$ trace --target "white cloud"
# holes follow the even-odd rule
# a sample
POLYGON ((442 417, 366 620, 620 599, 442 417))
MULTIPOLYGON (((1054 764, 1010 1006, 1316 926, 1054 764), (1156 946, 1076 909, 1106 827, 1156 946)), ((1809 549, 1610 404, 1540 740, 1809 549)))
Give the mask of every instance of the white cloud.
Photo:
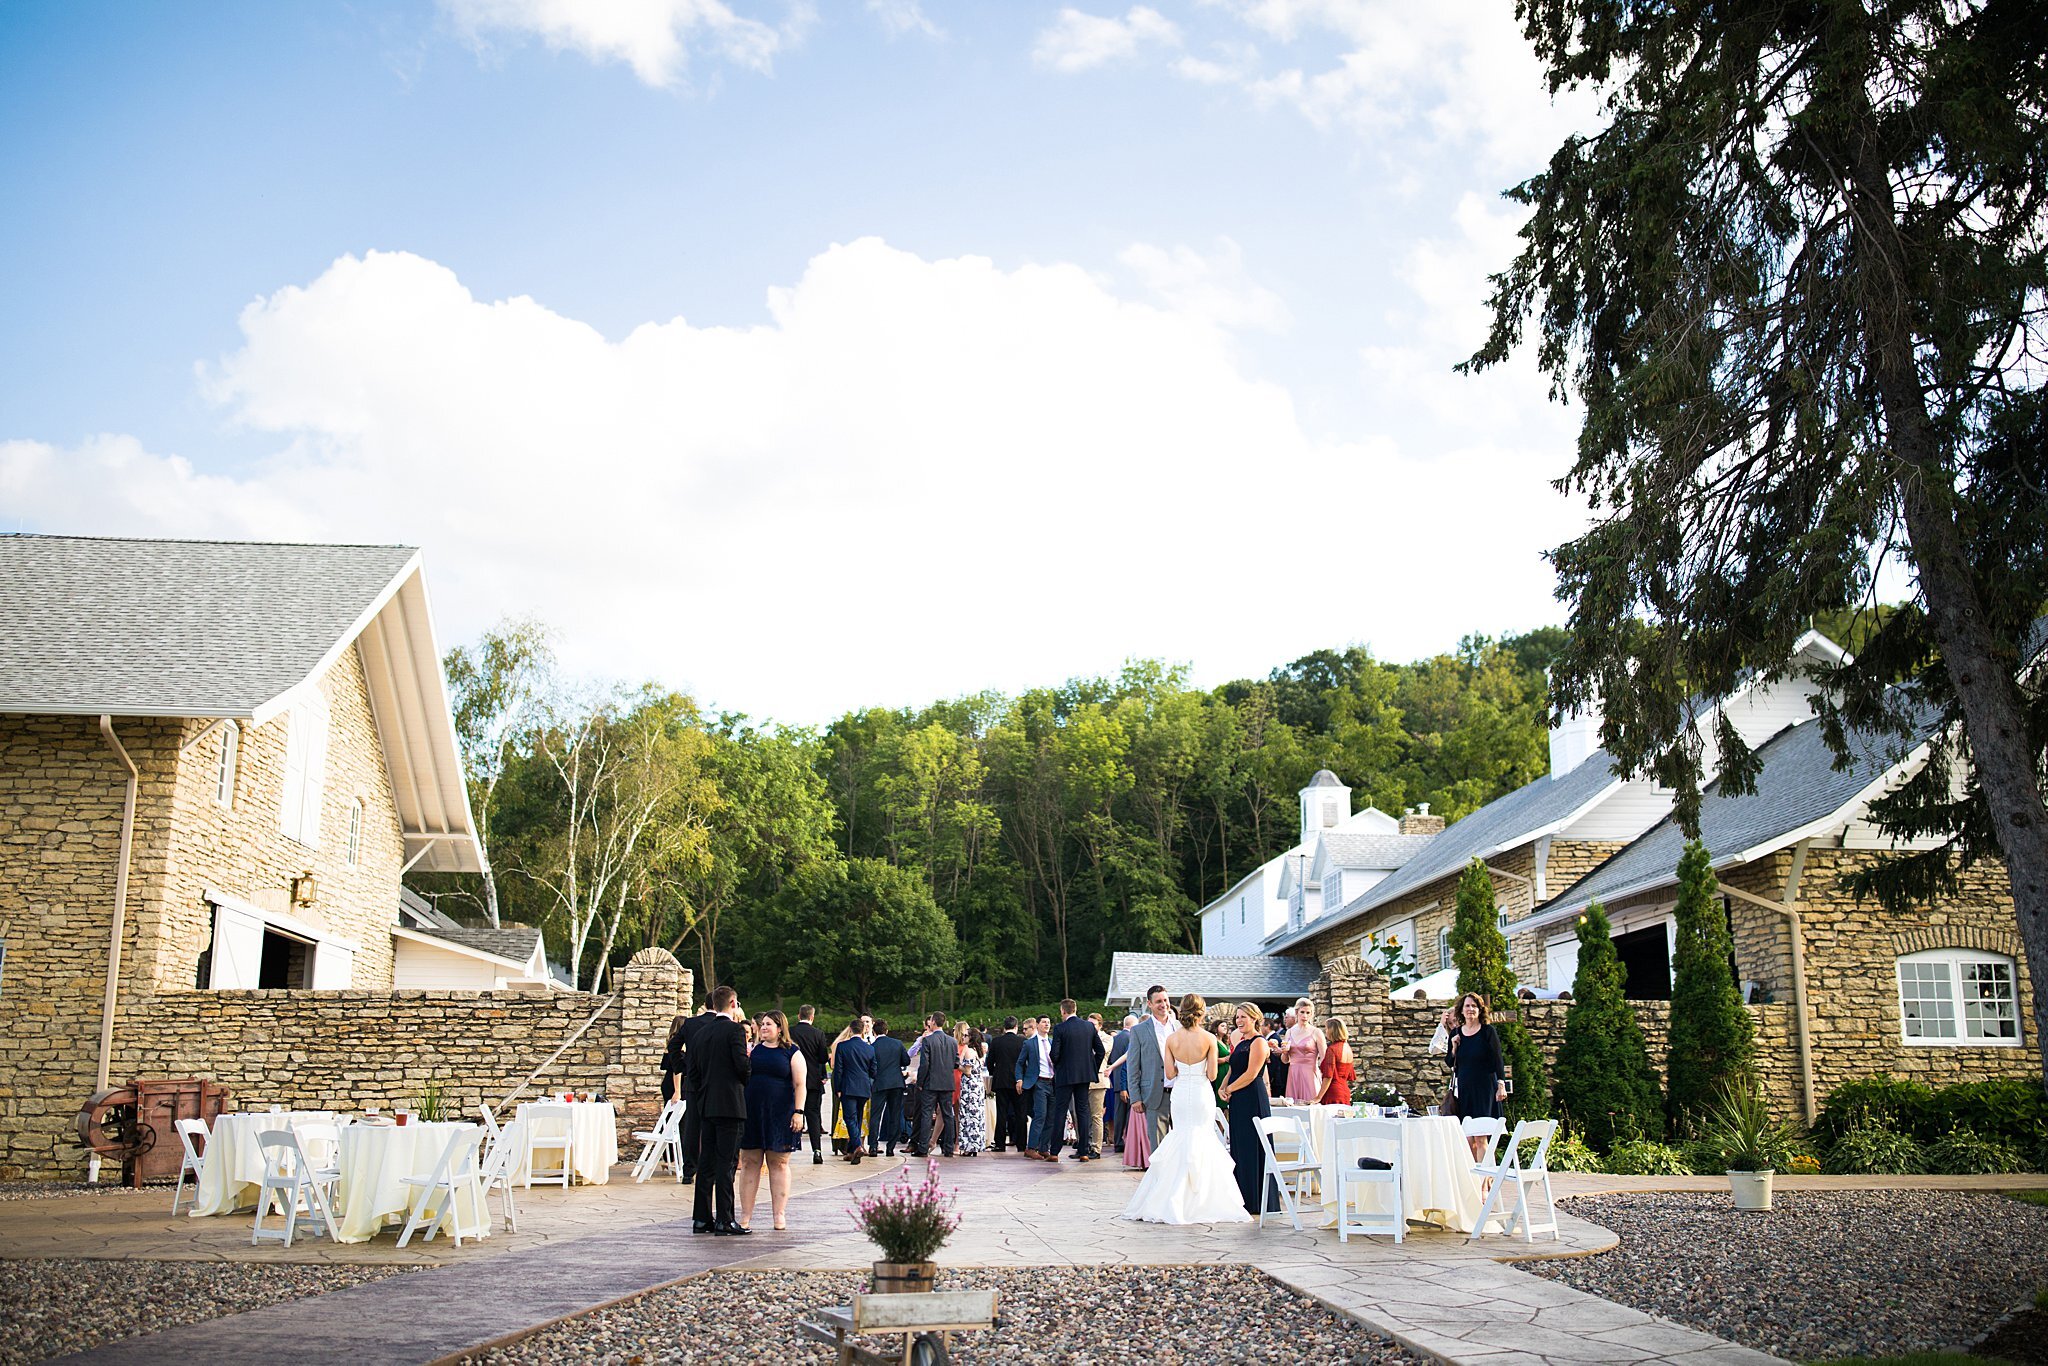
POLYGON ((1120 253, 1118 260, 1161 302, 1183 316, 1206 320, 1222 328, 1285 332, 1292 321, 1285 302, 1276 294, 1253 281, 1244 268, 1239 244, 1227 237, 1220 240, 1216 252, 1207 256, 1185 245, 1169 249, 1137 242, 1120 253))
POLYGON ((1180 42, 1179 27, 1150 6, 1133 6, 1122 19, 1092 15, 1073 8, 1063 8, 1052 25, 1038 34, 1032 54, 1036 63, 1069 74, 1132 57, 1148 46, 1176 47, 1180 42))
POLYGON ((504 32, 537 36, 552 48, 577 52, 593 61, 623 61, 649 86, 670 86, 685 73, 692 47, 707 50, 730 63, 757 71, 768 72, 776 54, 800 35, 810 16, 808 4, 793 5, 788 19, 780 26, 741 16, 721 0, 440 0, 442 9, 472 40, 481 41, 487 33, 504 32))
POLYGON ((893 36, 916 32, 934 38, 944 37, 943 31, 923 13, 919 0, 867 0, 867 7, 893 36))
POLYGON ((204 371, 204 389, 233 423, 276 438, 276 454, 251 469, 211 474, 119 435, 63 447, 23 439, 0 444, 0 504, 33 531, 406 542, 424 546, 444 645, 514 613, 554 622, 572 668, 693 687, 710 701, 791 720, 1116 668, 1127 654, 1190 660, 1206 682, 1259 671, 1319 646, 1361 639, 1398 658, 1447 646, 1459 633, 1556 619, 1540 554, 1579 520, 1545 486, 1570 449, 1511 425, 1413 423, 1403 398, 1380 429, 1332 442, 1305 434, 1287 391, 1246 374, 1229 327, 1261 319, 1206 292, 1205 278, 1241 276, 1237 252, 1138 254, 1165 303, 1136 302, 1072 264, 1001 268, 981 257, 927 260, 867 238, 821 252, 793 285, 769 291, 769 322, 744 328, 649 322, 616 342, 527 298, 478 300, 442 265, 405 253, 343 258, 307 285, 279 290, 244 310, 241 346, 204 371))

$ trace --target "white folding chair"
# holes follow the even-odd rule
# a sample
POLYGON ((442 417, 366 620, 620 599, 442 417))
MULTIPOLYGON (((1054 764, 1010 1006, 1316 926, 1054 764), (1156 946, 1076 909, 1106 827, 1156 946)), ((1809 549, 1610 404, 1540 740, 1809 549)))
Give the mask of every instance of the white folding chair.
POLYGON ((1406 1223, 1400 1121, 1372 1119, 1353 1119, 1333 1122, 1328 1139, 1337 1162, 1336 1189, 1340 1242, 1346 1242, 1351 1231, 1365 1235, 1390 1234, 1397 1245, 1404 1239, 1406 1223), (1372 1141, 1389 1141, 1394 1146, 1388 1169, 1367 1169, 1357 1166, 1359 1154, 1349 1145, 1372 1141), (1386 1190, 1392 1212, 1385 1216, 1353 1210, 1353 1189, 1358 1187, 1386 1190))
POLYGON ((309 1160, 297 1134, 289 1128, 257 1134, 264 1161, 251 1242, 253 1246, 265 1240, 280 1240, 289 1248, 292 1243, 301 1206, 317 1221, 314 1231, 334 1240, 333 1194, 339 1180, 338 1170, 318 1168, 309 1160), (264 1228, 264 1219, 274 1201, 279 1203, 286 1222, 282 1230, 264 1228))
POLYGON ((489 1142, 494 1145, 499 1141, 501 1134, 501 1129, 490 1106, 486 1103, 479 1102, 478 1108, 480 1112, 485 1133, 489 1142))
POLYGON ((294 1119, 289 1127, 298 1139, 301 1149, 313 1164, 317 1171, 334 1171, 338 1175, 340 1126, 336 1123, 319 1120, 294 1119))
POLYGON ((204 1143, 211 1138, 205 1121, 195 1118, 182 1118, 175 1121, 175 1128, 183 1150, 171 1214, 176 1217, 188 1174, 192 1178, 195 1206, 205 1163, 204 1143))
POLYGON ((406 1186, 419 1188, 397 1245, 404 1247, 417 1229, 426 1228, 425 1240, 431 1241, 439 1230, 442 1219, 446 1215, 456 1246, 461 1247, 464 1230, 458 1191, 470 1190, 484 1219, 481 1229, 473 1224, 468 1231, 475 1237, 488 1231, 488 1203, 480 1181, 477 1159, 485 1134, 481 1128, 466 1126, 453 1130, 432 1172, 404 1177, 406 1186), (446 1204, 434 1198, 445 1191, 446 1204))
POLYGON ((522 1107, 521 1118, 528 1126, 525 1151, 526 1185, 529 1189, 536 1184, 557 1184, 567 1188, 573 1182, 573 1111, 568 1103, 538 1102, 522 1107), (559 1170, 546 1175, 536 1175, 535 1154, 542 1152, 558 1153, 560 1161, 559 1170), (559 1125, 559 1132, 542 1132, 559 1125))
POLYGON ((1474 1164, 1473 1173, 1492 1178, 1493 1184, 1468 1242, 1484 1236, 1490 1219, 1503 1218, 1503 1235, 1513 1237, 1518 1227, 1525 1242, 1533 1242, 1537 1233, 1559 1238, 1555 1207, 1547 1167, 1547 1152, 1558 1126, 1556 1120, 1528 1121, 1518 1121, 1496 1164, 1474 1164), (1548 1214, 1541 1223, 1535 1222, 1529 1196, 1533 1187, 1541 1190, 1548 1214), (1503 1215, 1493 1212, 1510 1186, 1514 1191, 1513 1203, 1503 1215), (1526 1163, 1520 1153, 1525 1142, 1534 1140, 1538 1146, 1526 1163))
POLYGON ((502 1201, 507 1230, 517 1232, 517 1223, 513 1192, 513 1178, 519 1156, 525 1151, 525 1127, 523 1121, 516 1120, 502 1128, 486 1150, 480 1177, 484 1199, 487 1205, 492 1191, 502 1192, 502 1201))
POLYGON ((1307 1118, 1293 1115, 1275 1115, 1255 1120, 1264 1163, 1258 1226, 1262 1228, 1267 1214, 1265 1197, 1270 1187, 1277 1186, 1283 1207, 1296 1231, 1301 1231, 1300 1204, 1309 1197, 1309 1184, 1320 1175, 1307 1118), (1292 1156, 1281 1156, 1275 1139, 1283 1139, 1292 1156))
POLYGON ((680 1099, 673 1099, 664 1104, 652 1131, 636 1131, 632 1136, 643 1143, 643 1148, 634 1166, 633 1181, 644 1184, 666 1161, 675 1171, 679 1183, 681 1178, 681 1127, 685 1103, 680 1099))

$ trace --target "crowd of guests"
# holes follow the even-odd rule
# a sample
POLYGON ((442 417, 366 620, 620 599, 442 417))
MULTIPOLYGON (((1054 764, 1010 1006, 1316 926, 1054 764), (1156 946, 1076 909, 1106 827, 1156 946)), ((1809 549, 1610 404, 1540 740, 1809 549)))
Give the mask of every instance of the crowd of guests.
MULTIPOLYGON (((1218 1062, 1213 1083, 1250 1209, 1256 1197, 1257 1171, 1246 1177, 1245 1152, 1258 1153, 1253 1121, 1269 1114, 1274 1095, 1299 1104, 1349 1104, 1358 1072, 1344 1020, 1318 1022, 1306 997, 1276 1016, 1253 1004, 1208 1008, 1184 1026, 1161 985, 1147 991, 1144 1015, 1126 1015, 1112 1033, 1099 1013, 1081 1016, 1073 1000, 1060 1002, 1060 1019, 1008 1016, 988 1031, 933 1010, 909 1044, 891 1034, 887 1020, 863 1014, 830 1039, 816 1024, 816 1007, 804 1004, 792 1024, 779 1009, 746 1016, 731 986, 713 989, 699 1014, 675 1017, 664 1057, 664 1099, 686 1098, 681 1179, 695 1183, 694 1230, 717 1235, 750 1234, 762 1184, 768 1187, 773 1228, 785 1229, 791 1158, 808 1145, 814 1164, 824 1164, 826 1147, 854 1165, 870 1154, 963 1157, 1012 1152, 1055 1163, 1068 1147, 1082 1164, 1102 1158, 1097 1137, 1130 1168, 1144 1169, 1167 1124, 1166 1038, 1185 1027, 1210 1033, 1218 1062), (1094 1088, 1107 1083, 1100 1130, 1093 1112, 1094 1088)), ((1431 1047, 1451 1064, 1449 1113, 1498 1115, 1507 1090, 1501 1051, 1483 998, 1469 993, 1442 1017, 1431 1047)))

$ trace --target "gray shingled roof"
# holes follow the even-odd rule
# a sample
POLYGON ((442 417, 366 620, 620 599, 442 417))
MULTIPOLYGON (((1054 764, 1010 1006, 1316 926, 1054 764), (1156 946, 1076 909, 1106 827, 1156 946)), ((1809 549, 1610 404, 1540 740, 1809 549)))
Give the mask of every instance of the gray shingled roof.
POLYGON ((411 917, 413 924, 410 928, 433 927, 448 929, 460 928, 459 923, 438 910, 433 904, 409 888, 400 886, 400 901, 401 917, 411 917))
POLYGON ((1571 772, 1560 777, 1545 776, 1499 798, 1446 828, 1397 870, 1342 907, 1317 919, 1275 943, 1276 950, 1321 933, 1333 926, 1358 917, 1460 869, 1475 856, 1483 857, 1514 846, 1565 820, 1621 781, 1612 771, 1612 758, 1603 750, 1597 750, 1571 772))
MULTIPOLYGON (((1931 734, 1935 716, 1926 712, 1911 744, 1903 745, 1895 737, 1850 733, 1852 764, 1838 771, 1818 719, 1785 729, 1756 751, 1762 763, 1753 794, 1723 795, 1717 782, 1702 794, 1700 834, 1717 866, 1749 851, 1774 847, 1798 830, 1839 813, 1931 734)), ((1542 906, 1525 923, 1533 924, 1574 915, 1594 899, 1608 901, 1675 882, 1677 862, 1687 841, 1676 821, 1668 817, 1605 861, 1588 876, 1542 906)))
POLYGON ((1341 782, 1333 772, 1327 769, 1319 769, 1312 777, 1308 786, 1312 788, 1342 786, 1341 782))
POLYGON ((417 932, 502 958, 523 965, 529 960, 540 937, 540 931, 532 927, 519 925, 508 925, 501 928, 459 928, 419 927, 417 932))
POLYGON ((1146 992, 1154 984, 1163 985, 1174 997, 1193 990, 1213 1002, 1259 999, 1294 998, 1305 994, 1321 972, 1319 962, 1313 958, 1280 956, 1228 957, 1203 955, 1118 952, 1113 955, 1110 980, 1105 1002, 1118 1005, 1146 992))
POLYGON ((1321 835, 1321 847, 1327 854, 1329 863, 1341 868, 1398 869, 1421 853, 1437 836, 1328 831, 1321 835))
POLYGON ((305 680, 418 553, 407 547, 111 539, 0 534, 0 712, 114 713, 118 715, 247 716, 305 680))

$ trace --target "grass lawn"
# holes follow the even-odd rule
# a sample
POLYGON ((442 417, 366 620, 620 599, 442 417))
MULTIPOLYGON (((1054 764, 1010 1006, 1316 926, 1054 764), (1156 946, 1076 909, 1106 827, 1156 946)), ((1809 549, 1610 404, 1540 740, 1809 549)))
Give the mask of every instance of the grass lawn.
POLYGON ((2002 1359, 1981 1357, 1963 1353, 1936 1352, 1932 1353, 1916 1353, 1893 1357, 1871 1358, 1863 1357, 1845 1358, 1823 1363, 1814 1366, 2011 1366, 2002 1359))
POLYGON ((2008 1192, 2011 1198, 2021 1202, 2039 1206, 2048 1206, 2048 1190, 2036 1189, 2008 1192))

